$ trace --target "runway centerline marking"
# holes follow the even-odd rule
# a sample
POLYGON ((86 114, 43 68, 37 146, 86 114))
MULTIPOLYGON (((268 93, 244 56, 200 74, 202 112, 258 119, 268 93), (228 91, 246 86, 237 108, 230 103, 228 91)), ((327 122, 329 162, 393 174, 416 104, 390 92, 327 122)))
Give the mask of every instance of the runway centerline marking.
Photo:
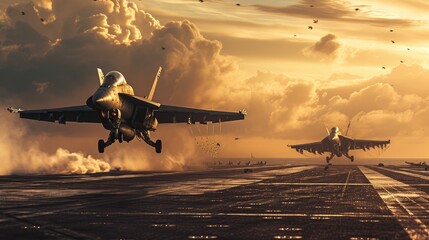
POLYGON ((429 229, 427 225, 424 224, 420 218, 427 219, 427 213, 429 205, 428 195, 424 192, 417 189, 409 185, 389 177, 378 172, 363 166, 359 166, 360 171, 361 171, 373 186, 381 198, 409 236, 412 239, 429 239, 429 229), (415 206, 419 206, 420 208, 416 210, 415 206), (417 203, 417 202, 424 203, 423 205, 417 203))
POLYGON ((348 184, 349 178, 352 170, 350 169, 347 177, 343 188, 342 191, 341 197, 340 200, 343 200, 344 195, 346 190, 346 188, 348 184))

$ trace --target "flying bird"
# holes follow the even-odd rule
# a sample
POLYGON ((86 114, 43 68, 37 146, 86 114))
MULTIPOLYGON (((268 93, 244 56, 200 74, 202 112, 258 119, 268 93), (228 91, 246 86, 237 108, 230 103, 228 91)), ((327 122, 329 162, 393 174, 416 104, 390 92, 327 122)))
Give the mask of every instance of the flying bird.
POLYGON ((167 48, 163 47, 162 46, 162 50, 165 50, 167 48))
POLYGON ((382 69, 386 69, 383 65, 382 69))
POLYGON ((390 41, 394 44, 396 42, 393 40, 390 41))
POLYGON ((236 3, 236 6, 241 6, 241 4, 240 3, 236 3))
POLYGON ((296 35, 295 33, 294 37, 298 36, 296 35))
POLYGON ((312 30, 314 28, 312 26, 308 26, 308 29, 312 30))
POLYGON ((318 23, 318 19, 314 19, 313 22, 314 23, 318 23))
POLYGON ((314 7, 314 5, 310 5, 310 7, 314 7))
POLYGON ((404 63, 404 61, 402 60, 399 62, 404 63))
POLYGON ((236 137, 235 140, 239 140, 241 138, 236 137))
POLYGON ((21 11, 21 15, 25 15, 26 13, 23 11, 21 11))
POLYGON ((359 8, 355 8, 355 11, 359 11, 360 9, 359 8))
POLYGON ((393 32, 395 30, 391 29, 390 32, 393 32))
POLYGON ((407 48, 408 52, 410 49, 411 48, 407 48))
POLYGON ((203 3, 205 1, 203 0, 199 0, 199 2, 203 3))
POLYGON ((43 22, 46 21, 42 18, 40 19, 42 23, 43 22))

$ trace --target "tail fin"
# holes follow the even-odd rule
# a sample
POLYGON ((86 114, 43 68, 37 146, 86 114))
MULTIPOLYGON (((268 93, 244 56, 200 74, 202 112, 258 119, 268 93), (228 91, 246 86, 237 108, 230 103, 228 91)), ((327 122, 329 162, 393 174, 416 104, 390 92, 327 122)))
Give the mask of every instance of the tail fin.
POLYGON ((99 80, 100 81, 100 85, 102 85, 104 81, 104 75, 101 69, 99 68, 97 68, 99 80))
POLYGON ((155 77, 152 87, 148 96, 147 99, 151 101, 153 97, 158 81, 159 80, 162 69, 162 67, 159 67, 158 71, 155 77))
POLYGON ((348 134, 351 123, 351 121, 349 121, 346 132, 345 136, 349 135, 348 134))

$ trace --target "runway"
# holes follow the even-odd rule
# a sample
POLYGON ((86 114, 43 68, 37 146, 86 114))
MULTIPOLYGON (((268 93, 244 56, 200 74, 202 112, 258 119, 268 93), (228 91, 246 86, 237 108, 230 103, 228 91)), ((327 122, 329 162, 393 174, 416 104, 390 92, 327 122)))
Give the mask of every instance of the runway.
POLYGON ((0 239, 334 239, 429 239, 429 170, 399 166, 333 166, 326 172, 323 165, 274 165, 270 166, 247 167, 253 171, 244 171, 245 168, 223 168, 182 172, 115 172, 85 175, 23 176, 0 176, 0 239))

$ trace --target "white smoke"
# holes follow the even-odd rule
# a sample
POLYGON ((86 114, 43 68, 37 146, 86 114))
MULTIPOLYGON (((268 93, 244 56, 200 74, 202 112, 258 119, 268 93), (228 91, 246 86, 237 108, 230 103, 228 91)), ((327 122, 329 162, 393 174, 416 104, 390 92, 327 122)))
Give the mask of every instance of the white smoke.
POLYGON ((16 121, 17 116, 13 116, 7 113, 3 113, 2 121, 0 121, 0 128, 2 133, 0 136, 0 175, 19 174, 80 174, 110 171, 110 164, 104 160, 96 159, 90 156, 86 156, 82 153, 73 153, 59 147, 54 154, 49 154, 42 151, 37 144, 31 142, 25 138, 26 134, 26 128, 21 121, 16 121))

